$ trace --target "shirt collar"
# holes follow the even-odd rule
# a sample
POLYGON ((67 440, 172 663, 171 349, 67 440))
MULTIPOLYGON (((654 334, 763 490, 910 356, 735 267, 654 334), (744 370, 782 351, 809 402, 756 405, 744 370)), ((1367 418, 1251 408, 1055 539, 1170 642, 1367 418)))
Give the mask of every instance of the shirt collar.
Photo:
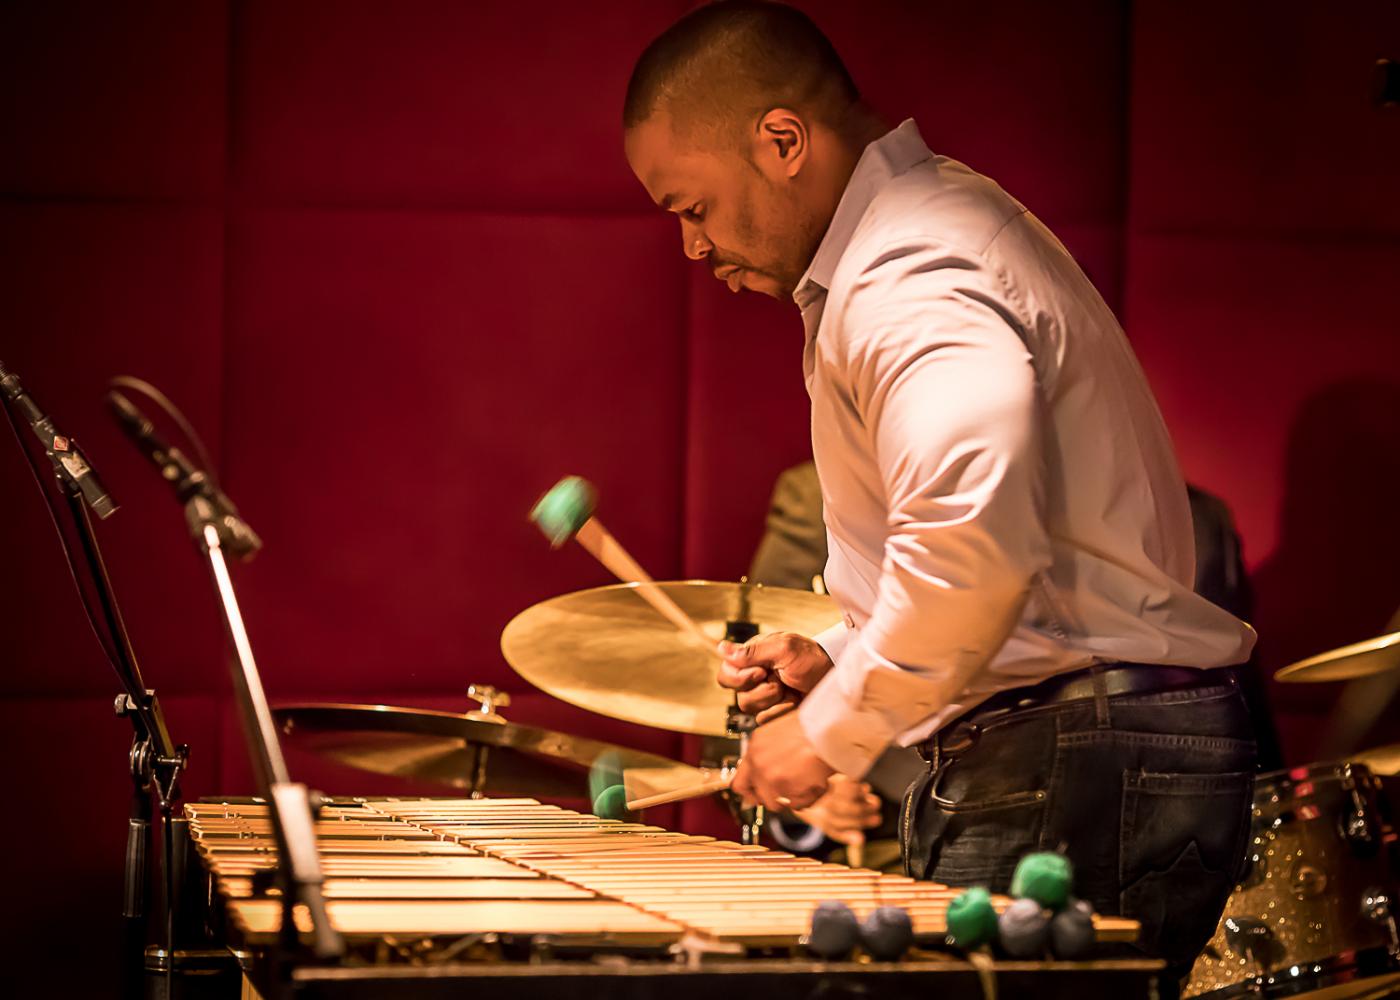
POLYGON ((799 282, 792 296, 801 309, 819 292, 829 289, 834 272, 867 208, 888 181, 932 156, 911 117, 865 148, 849 180, 826 232, 809 266, 799 282))

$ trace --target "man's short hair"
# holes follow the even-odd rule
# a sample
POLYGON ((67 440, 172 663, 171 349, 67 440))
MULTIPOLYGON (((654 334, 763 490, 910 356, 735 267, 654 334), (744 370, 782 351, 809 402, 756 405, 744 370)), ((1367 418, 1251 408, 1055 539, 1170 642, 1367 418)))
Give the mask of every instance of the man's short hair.
POLYGON ((788 5, 758 0, 717 0, 687 14, 652 42, 640 56, 629 82, 624 108, 624 128, 634 128, 664 109, 682 132, 730 133, 732 142, 741 142, 736 126, 775 107, 787 107, 808 114, 832 128, 841 129, 848 111, 860 100, 859 91, 832 44, 807 15, 788 5))

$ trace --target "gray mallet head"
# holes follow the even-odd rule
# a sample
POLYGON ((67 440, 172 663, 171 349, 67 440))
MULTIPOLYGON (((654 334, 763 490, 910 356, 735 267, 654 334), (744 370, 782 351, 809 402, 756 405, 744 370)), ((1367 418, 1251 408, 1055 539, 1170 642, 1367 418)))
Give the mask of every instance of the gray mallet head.
POLYGON ((806 947, 811 952, 825 959, 841 959, 852 952, 859 940, 859 922, 855 914, 845 902, 837 900, 827 900, 818 905, 813 913, 810 930, 806 940, 806 947))
POLYGON ((860 939, 866 951, 875 959, 881 961, 894 961, 901 957, 915 941, 911 918, 905 909, 895 906, 881 906, 870 912, 860 924, 860 939))
POLYGON ((1096 946, 1096 935, 1093 920, 1092 906, 1087 901, 1073 900, 1052 919, 1050 927, 1051 946, 1056 957, 1063 959, 1082 959, 1093 953, 1096 946))
POLYGON ((586 480, 577 476, 570 476, 562 479, 539 499, 530 512, 530 517, 549 540, 553 548, 558 548, 567 543, 592 516, 596 506, 597 490, 586 480))
POLYGON ((1043 956, 1049 943, 1051 914, 1032 898, 1021 898, 1013 901, 998 917, 999 940, 1004 951, 1012 958, 1038 958, 1043 956))

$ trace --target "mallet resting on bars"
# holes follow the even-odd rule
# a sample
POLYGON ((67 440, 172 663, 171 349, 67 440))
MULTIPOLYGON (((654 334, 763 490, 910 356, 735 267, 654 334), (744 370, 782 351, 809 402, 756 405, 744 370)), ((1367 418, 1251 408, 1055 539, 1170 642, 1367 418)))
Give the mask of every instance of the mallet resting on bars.
POLYGON ((680 630, 718 658, 716 639, 707 635, 654 581, 593 515, 596 504, 596 491, 588 481, 576 476, 563 478, 541 498, 531 511, 530 517, 557 549, 573 537, 622 582, 637 584, 637 593, 680 630))

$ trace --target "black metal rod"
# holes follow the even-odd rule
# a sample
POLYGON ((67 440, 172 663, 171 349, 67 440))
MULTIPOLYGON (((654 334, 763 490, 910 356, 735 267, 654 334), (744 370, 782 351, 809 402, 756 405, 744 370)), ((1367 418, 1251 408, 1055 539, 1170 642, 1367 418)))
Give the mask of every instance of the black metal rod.
POLYGON ((128 824, 124 872, 123 916, 124 932, 123 995, 137 999, 144 996, 144 959, 147 942, 149 889, 148 860, 152 838, 151 825, 151 797, 150 790, 133 781, 128 824))
POLYGON ((333 958, 345 954, 343 939, 330 923, 321 889, 323 884, 310 799, 305 786, 291 782, 281 750, 280 741, 223 554, 219 531, 212 519, 213 509, 204 498, 195 496, 187 503, 187 519, 199 547, 205 556, 220 600, 226 631, 236 653, 232 670, 234 691, 238 701, 249 753, 259 778, 260 790, 268 803, 271 826, 277 843, 283 907, 277 964, 281 970, 291 969, 298 940, 293 916, 296 903, 305 904, 311 920, 312 948, 318 958, 333 958))
POLYGON ((285 784, 291 781, 281 750, 276 724, 268 702, 224 556, 217 528, 209 523, 199 527, 199 544, 206 557, 220 602, 227 635, 235 651, 233 668, 234 691, 238 700, 247 746, 264 794, 274 784, 285 784))
POLYGON ((175 758, 177 751, 162 718, 154 706, 154 698, 147 690, 106 569, 86 505, 79 494, 65 486, 65 500, 69 506, 103 620, 110 637, 111 663, 130 699, 129 712, 138 724, 138 734, 150 739, 154 755, 159 758, 175 758))

